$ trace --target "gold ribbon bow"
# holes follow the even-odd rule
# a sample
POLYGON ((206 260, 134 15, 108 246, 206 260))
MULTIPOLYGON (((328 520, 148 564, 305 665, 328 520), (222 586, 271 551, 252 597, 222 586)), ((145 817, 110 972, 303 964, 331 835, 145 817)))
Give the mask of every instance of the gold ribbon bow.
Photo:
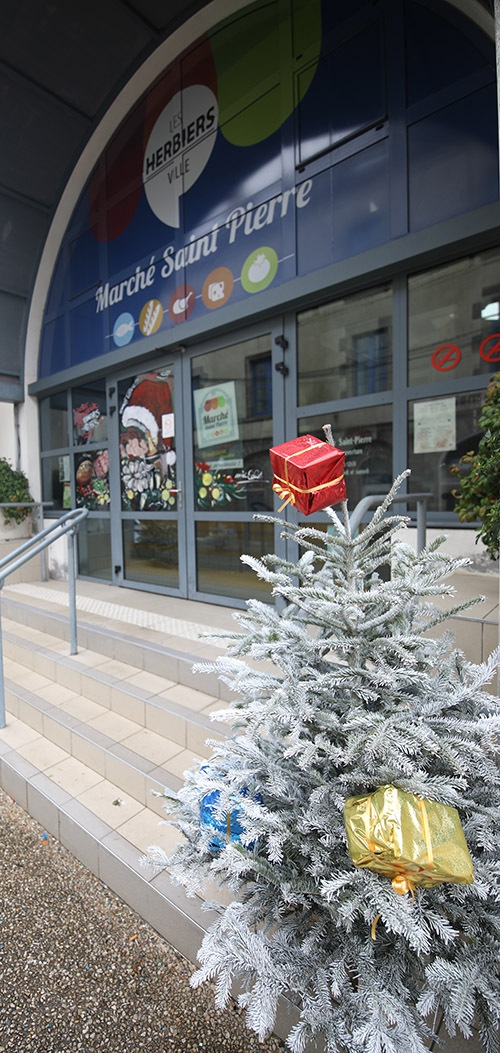
POLYGON ((296 499, 294 494, 284 486, 277 482, 273 484, 272 488, 278 495, 279 499, 283 502, 278 510, 279 514, 290 503, 295 504, 296 499))

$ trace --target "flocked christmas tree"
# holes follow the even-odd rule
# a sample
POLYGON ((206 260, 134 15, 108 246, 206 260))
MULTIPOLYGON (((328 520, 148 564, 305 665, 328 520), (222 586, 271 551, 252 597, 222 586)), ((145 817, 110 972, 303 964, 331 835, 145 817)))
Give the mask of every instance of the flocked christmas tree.
MULTIPOLYGON (((432 604, 434 597, 454 592, 445 579, 462 563, 441 552, 442 538, 418 555, 395 537, 406 521, 388 513, 396 485, 361 534, 351 538, 346 504, 340 516, 330 507, 330 530, 284 524, 284 535, 299 545, 297 564, 270 554, 262 559, 241 558, 272 586, 277 606, 251 599, 237 618, 242 632, 231 633, 227 656, 212 665, 235 694, 231 706, 215 716, 232 724, 230 738, 214 745, 211 759, 191 769, 177 798, 169 797, 166 809, 185 835, 169 865, 173 878, 193 894, 208 878, 233 891, 234 902, 217 908, 218 916, 204 938, 193 983, 215 979, 218 1005, 225 1004, 237 979, 249 1026, 263 1038, 273 1027, 279 997, 283 995, 297 1005, 299 1018, 287 1041, 296 1053, 314 1036, 322 1034, 328 1053, 423 1053, 441 1016, 450 1035, 477 1027, 486 1051, 496 1051, 500 1008, 500 851, 499 700, 485 689, 496 673, 495 656, 486 665, 471 664, 446 633, 434 629, 446 615, 432 604), (365 799, 382 786, 418 802, 422 799, 457 809, 474 866, 473 883, 457 884, 451 876, 428 888, 419 885, 418 866, 410 867, 398 892, 390 876, 354 863, 348 849, 344 811, 347 799, 365 799), (378 574, 389 562, 393 567, 389 582, 378 574)), ((168 863, 159 847, 148 855, 155 866, 168 863)), ((427 871, 432 874, 434 849, 426 839, 427 871)))

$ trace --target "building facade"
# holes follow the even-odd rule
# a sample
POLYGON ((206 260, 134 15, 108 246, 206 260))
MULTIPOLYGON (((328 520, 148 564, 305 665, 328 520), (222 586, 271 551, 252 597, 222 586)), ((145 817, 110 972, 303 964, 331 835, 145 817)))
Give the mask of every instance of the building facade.
MULTIPOLYGON (((331 425, 336 443, 345 451, 349 505, 386 490, 395 475, 409 467, 408 494, 428 493, 428 524, 447 531, 457 529, 450 465, 478 442, 478 418, 489 377, 500 363, 500 269, 497 83, 493 18, 473 18, 466 5, 440 0, 279 0, 224 4, 215 0, 171 35, 119 95, 69 180, 42 257, 28 328, 28 392, 39 422, 42 497, 51 516, 76 505, 90 509, 77 539, 79 574, 105 582, 233 605, 266 592, 239 558, 286 546, 278 528, 254 514, 277 511, 268 454, 271 445, 331 425)), ((281 515, 297 518, 289 505, 281 515)))

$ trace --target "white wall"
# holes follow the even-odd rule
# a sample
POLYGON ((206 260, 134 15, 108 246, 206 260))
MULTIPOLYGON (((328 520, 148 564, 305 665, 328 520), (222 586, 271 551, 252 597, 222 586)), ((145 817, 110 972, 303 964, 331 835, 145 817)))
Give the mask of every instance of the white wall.
POLYGON ((17 462, 18 455, 16 427, 14 405, 7 403, 0 403, 0 457, 5 458, 11 463, 14 468, 20 467, 17 462))

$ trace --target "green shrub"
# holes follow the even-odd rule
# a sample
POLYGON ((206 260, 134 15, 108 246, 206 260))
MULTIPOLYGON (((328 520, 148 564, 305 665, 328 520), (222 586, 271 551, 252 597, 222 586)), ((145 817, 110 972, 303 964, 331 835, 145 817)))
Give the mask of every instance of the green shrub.
MULTIPOLYGON (((24 473, 19 470, 15 470, 5 458, 0 458, 0 503, 8 502, 14 505, 16 501, 32 503, 33 499, 30 493, 28 481, 24 473)), ((31 514, 31 508, 19 507, 2 508, 4 522, 21 522, 31 514)))
POLYGON ((483 433, 476 452, 471 451, 461 458, 459 464, 452 467, 451 471, 461 479, 459 486, 452 494, 458 499, 455 509, 461 522, 471 522, 479 520, 481 524, 478 533, 492 558, 498 558, 499 552, 500 520, 500 371, 491 377, 486 393, 485 400, 478 423, 483 433))

